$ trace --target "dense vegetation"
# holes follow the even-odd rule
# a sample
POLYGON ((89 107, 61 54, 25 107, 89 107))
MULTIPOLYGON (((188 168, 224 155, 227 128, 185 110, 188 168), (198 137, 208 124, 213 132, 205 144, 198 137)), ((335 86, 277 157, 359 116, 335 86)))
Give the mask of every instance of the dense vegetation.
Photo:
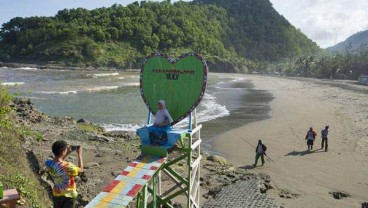
POLYGON ((240 71, 256 70, 262 67, 264 62, 278 61, 285 58, 295 57, 314 54, 320 52, 319 47, 291 25, 274 10, 269 0, 234 0, 230 1, 210 0, 195 0, 191 2, 177 2, 173 4, 168 0, 160 2, 135 2, 125 7, 117 4, 107 8, 88 10, 82 8, 61 10, 54 17, 37 17, 23 18, 17 17, 2 25, 0 32, 0 61, 11 62, 43 63, 82 66, 105 66, 121 68, 139 67, 141 58, 154 51, 161 51, 174 55, 190 51, 200 52, 212 63, 229 63, 240 71))
POLYGON ((357 80, 362 75, 368 75, 368 31, 364 32, 361 32, 351 36, 345 41, 329 49, 328 52, 321 56, 308 56, 290 60, 285 60, 280 64, 275 64, 269 67, 269 71, 275 72, 279 74, 308 77, 338 79, 350 79, 357 80), (345 45, 344 49, 341 49, 342 45, 345 45), (331 49, 339 49, 335 51, 331 49))
MULTIPOLYGON (((142 1, 123 6, 116 4, 110 7, 88 10, 82 8, 61 10, 54 17, 37 17, 23 18, 17 17, 2 25, 0 32, 0 61, 7 62, 18 62, 48 64, 85 67, 93 66, 98 67, 115 67, 120 69, 139 68, 142 58, 155 51, 161 51, 173 56, 192 51, 202 54, 208 61, 211 71, 250 72, 275 73, 296 76, 303 76, 321 78, 333 78, 356 79, 362 74, 368 74, 367 46, 353 47, 353 44, 346 45, 343 53, 336 54, 328 53, 321 53, 321 49, 274 10, 269 0, 234 0, 230 1, 216 0, 194 0, 190 2, 177 2, 173 4, 168 0, 160 2, 142 1)), ((350 39, 361 39, 367 32, 360 32, 350 39)))
POLYGON ((21 197, 21 198, 18 202, 18 207, 28 207, 32 208, 45 207, 50 207, 50 201, 47 192, 44 187, 40 185, 38 178, 34 172, 28 161, 27 152, 24 147, 25 139, 27 137, 32 137, 36 138, 37 133, 24 126, 16 124, 14 110, 10 104, 12 101, 12 96, 7 93, 5 88, 0 85, 0 165, 0 180, 3 184, 5 189, 16 188, 21 197))
POLYGON ((288 57, 296 57, 307 54, 317 54, 321 52, 317 45, 295 28, 282 16, 273 8, 269 0, 233 0, 229 1, 217 0, 194 0, 194 2, 202 2, 206 4, 214 4, 222 8, 225 8, 227 12, 227 22, 223 39, 226 48, 234 48, 236 52, 240 55, 248 58, 260 60, 275 61, 288 57))

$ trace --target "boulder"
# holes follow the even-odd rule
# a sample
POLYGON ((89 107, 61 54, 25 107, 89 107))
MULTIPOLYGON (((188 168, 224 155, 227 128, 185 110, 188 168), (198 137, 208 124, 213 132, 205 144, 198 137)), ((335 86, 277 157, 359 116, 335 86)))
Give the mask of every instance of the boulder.
POLYGON ((221 164, 222 165, 227 165, 227 161, 224 157, 216 155, 211 155, 207 157, 207 160, 214 162, 217 162, 221 164))

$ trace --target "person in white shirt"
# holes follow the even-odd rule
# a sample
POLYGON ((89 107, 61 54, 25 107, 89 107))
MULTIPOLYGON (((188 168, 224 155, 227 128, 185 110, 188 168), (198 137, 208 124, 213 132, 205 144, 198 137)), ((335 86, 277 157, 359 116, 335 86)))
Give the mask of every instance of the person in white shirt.
POLYGON ((171 116, 166 108, 164 100, 160 100, 159 102, 158 100, 158 109, 159 109, 156 113, 153 125, 148 128, 149 134, 150 143, 153 145, 162 145, 166 143, 167 141, 167 131, 169 131, 171 126, 170 125, 173 121, 172 117, 171 116))

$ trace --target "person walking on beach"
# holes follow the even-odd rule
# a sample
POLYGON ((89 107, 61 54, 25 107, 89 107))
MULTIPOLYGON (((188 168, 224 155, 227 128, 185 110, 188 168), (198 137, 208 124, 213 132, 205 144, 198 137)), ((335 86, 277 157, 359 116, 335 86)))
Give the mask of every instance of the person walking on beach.
POLYGON ((64 140, 60 140, 53 143, 52 147, 52 151, 55 156, 53 159, 46 160, 45 164, 50 175, 54 183, 52 190, 53 197, 52 198, 54 208, 74 208, 76 205, 76 200, 78 195, 76 187, 75 178, 79 173, 83 173, 84 169, 82 154, 82 146, 74 146, 68 145, 64 140), (78 158, 78 166, 66 161, 65 162, 65 158, 74 150, 76 150, 78 158))
POLYGON ((329 126, 327 125, 321 132, 321 136, 322 140, 321 145, 321 149, 325 148, 325 152, 329 151, 328 150, 328 132, 329 126))
POLYGON ((258 160, 261 156, 262 166, 263 166, 265 162, 264 157, 265 154, 266 156, 266 152, 267 148, 260 139, 259 141, 258 139, 258 143, 257 146, 255 150, 256 153, 255 162, 253 165, 255 168, 257 165, 258 160))
POLYGON ((306 135, 305 140, 307 140, 308 151, 312 150, 313 148, 314 141, 317 135, 315 131, 314 132, 312 127, 310 127, 310 128, 306 135))

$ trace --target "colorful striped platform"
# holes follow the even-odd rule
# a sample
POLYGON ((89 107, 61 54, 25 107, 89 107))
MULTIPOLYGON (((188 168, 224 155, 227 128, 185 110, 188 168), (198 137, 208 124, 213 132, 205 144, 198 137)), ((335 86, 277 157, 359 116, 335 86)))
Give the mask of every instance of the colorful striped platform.
POLYGON ((119 176, 118 176, 105 187, 89 204, 84 207, 89 208, 101 208, 124 207, 128 205, 137 195, 142 189, 150 180, 154 175, 161 167, 165 162, 167 158, 150 155, 142 155, 129 164, 129 166, 122 171, 119 176))

